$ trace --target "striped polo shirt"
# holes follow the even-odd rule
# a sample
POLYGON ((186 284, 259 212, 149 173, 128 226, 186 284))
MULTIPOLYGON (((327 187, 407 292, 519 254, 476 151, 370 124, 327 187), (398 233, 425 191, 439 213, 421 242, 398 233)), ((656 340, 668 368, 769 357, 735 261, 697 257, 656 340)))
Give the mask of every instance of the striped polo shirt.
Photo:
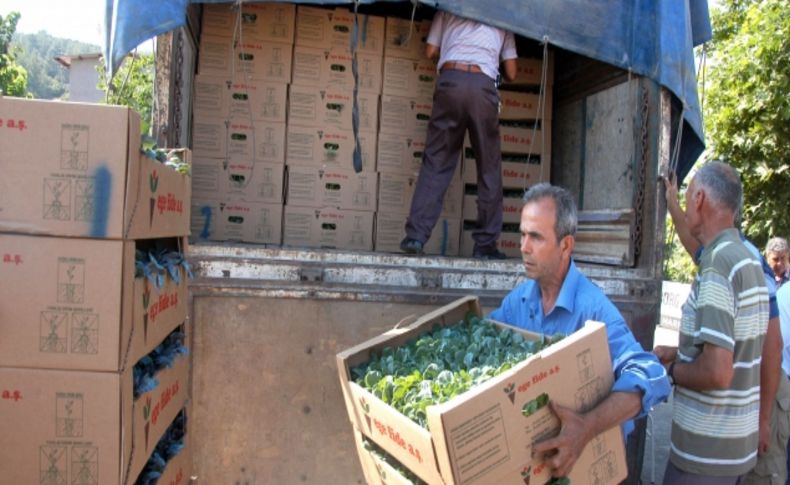
POLYGON ((706 342, 733 351, 734 375, 729 388, 725 390, 693 391, 679 385, 674 388, 670 459, 675 466, 687 472, 712 476, 737 476, 745 473, 755 466, 757 456, 761 352, 769 316, 769 298, 760 263, 743 244, 736 229, 722 231, 703 252, 698 272, 687 300, 683 306, 679 339, 678 358, 681 362, 692 362, 699 356, 706 342))

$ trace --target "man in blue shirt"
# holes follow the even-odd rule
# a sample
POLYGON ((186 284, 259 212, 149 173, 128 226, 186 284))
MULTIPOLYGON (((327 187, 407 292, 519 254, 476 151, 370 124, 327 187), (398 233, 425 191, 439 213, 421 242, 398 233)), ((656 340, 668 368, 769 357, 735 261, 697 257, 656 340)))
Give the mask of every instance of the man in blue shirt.
POLYGON ((645 351, 635 338, 618 310, 602 291, 578 270, 571 257, 574 248, 577 217, 575 201, 567 190, 544 183, 530 188, 525 195, 520 224, 522 257, 528 279, 508 294, 500 306, 490 314, 490 318, 536 332, 547 334, 570 334, 581 328, 588 319, 606 323, 614 377, 612 392, 592 410, 582 414, 552 403, 551 407, 562 423, 560 435, 534 445, 535 452, 551 455, 547 462, 556 478, 568 475, 587 443, 598 434, 621 423, 626 436, 633 430, 632 419, 646 415, 654 405, 665 400, 670 392, 670 385, 664 368, 653 353, 645 351))

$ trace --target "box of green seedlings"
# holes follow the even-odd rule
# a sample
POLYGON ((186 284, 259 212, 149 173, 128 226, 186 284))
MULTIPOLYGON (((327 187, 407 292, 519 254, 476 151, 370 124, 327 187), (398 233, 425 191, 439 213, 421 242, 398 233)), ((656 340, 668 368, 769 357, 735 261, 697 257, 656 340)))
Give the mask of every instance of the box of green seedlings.
MULTIPOLYGON (((545 336, 484 318, 477 297, 467 296, 423 316, 408 325, 399 325, 381 335, 338 354, 337 363, 349 417, 356 430, 421 480, 430 484, 500 483, 508 484, 545 483, 553 480, 541 457, 532 455, 532 444, 557 434, 561 425, 548 405, 550 401, 583 412, 590 409, 607 395, 614 381, 605 324, 588 321, 574 334, 545 336)), ((618 483, 628 475, 621 428, 615 427, 593 439, 584 450, 570 474, 562 482, 609 484, 618 483)))

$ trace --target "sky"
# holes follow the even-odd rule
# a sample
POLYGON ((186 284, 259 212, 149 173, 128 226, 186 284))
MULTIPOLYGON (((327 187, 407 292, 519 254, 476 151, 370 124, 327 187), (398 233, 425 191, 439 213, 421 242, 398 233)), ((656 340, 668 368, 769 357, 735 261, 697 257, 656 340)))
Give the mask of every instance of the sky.
POLYGON ((0 5, 0 14, 4 17, 12 11, 18 11, 21 15, 16 31, 22 33, 35 33, 42 30, 46 31, 52 36, 85 42, 102 46, 103 15, 105 0, 81 0, 75 1, 53 0, 1 0, 0 5))

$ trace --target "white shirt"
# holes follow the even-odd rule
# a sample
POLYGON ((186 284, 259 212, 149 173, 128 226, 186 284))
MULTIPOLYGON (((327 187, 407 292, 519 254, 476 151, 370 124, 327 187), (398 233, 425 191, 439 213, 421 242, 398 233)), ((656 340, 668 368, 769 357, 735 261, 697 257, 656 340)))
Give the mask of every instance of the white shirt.
POLYGON ((492 79, 496 79, 499 73, 500 60, 515 59, 517 55, 513 33, 472 20, 462 18, 443 11, 436 11, 426 43, 440 47, 439 70, 445 62, 457 62, 478 65, 484 73, 492 79))

